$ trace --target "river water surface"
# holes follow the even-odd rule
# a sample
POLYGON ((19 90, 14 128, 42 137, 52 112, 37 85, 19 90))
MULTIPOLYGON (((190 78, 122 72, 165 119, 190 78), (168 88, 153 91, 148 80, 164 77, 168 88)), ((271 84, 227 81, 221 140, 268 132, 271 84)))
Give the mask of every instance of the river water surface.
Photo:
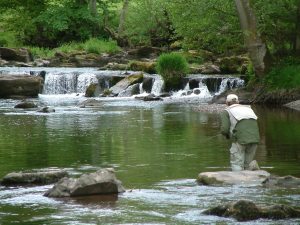
MULTIPOLYGON (((195 181, 198 173, 208 171, 229 170, 229 142, 219 135, 220 124, 218 114, 213 105, 209 105, 199 100, 144 102, 129 98, 101 99, 102 105, 97 108, 76 108, 76 102, 83 100, 79 97, 57 97, 55 104, 48 99, 55 99, 55 97, 42 96, 33 100, 40 104, 45 103, 54 105, 56 113, 44 114, 33 111, 13 108, 18 100, 0 100, 0 177, 10 172, 30 169, 57 168, 64 168, 73 176, 95 171, 100 168, 113 167, 127 191, 119 196, 96 196, 80 198, 54 199, 42 196, 51 186, 5 188, 0 186, 0 224, 127 224, 238 224, 236 220, 202 215, 202 211, 216 205, 240 199, 252 200, 261 205, 281 203, 293 206, 300 206, 300 190, 292 189, 270 189, 252 186, 212 187, 199 186, 195 181)), ((273 174, 280 175, 292 175, 300 177, 300 112, 279 108, 275 109, 256 107, 262 139, 257 152, 257 160, 262 168, 273 174)), ((300 224, 300 219, 282 221, 260 220, 241 224, 300 224)))

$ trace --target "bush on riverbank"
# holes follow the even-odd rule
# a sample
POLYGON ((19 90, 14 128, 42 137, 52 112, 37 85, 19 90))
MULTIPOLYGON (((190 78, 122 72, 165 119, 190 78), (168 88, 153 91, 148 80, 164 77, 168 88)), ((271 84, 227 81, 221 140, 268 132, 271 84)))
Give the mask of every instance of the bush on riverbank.
POLYGON ((300 88, 300 64, 295 64, 289 65, 291 64, 284 64, 286 65, 276 67, 266 76, 265 81, 264 81, 266 85, 270 90, 283 89, 291 89, 300 88))
POLYGON ((181 84, 181 78, 185 76, 188 72, 188 64, 185 58, 181 55, 174 53, 165 53, 167 54, 162 54, 158 59, 156 68, 158 73, 160 74, 165 82, 165 86, 166 90, 179 89, 181 84))

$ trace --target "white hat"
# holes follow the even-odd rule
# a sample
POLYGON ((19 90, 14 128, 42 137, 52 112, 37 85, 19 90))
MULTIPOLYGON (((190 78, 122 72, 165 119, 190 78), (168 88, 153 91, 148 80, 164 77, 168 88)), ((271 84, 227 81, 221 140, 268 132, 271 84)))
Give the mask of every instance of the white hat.
POLYGON ((229 94, 226 99, 226 102, 233 102, 233 101, 237 102, 238 100, 238 96, 234 94, 229 94))

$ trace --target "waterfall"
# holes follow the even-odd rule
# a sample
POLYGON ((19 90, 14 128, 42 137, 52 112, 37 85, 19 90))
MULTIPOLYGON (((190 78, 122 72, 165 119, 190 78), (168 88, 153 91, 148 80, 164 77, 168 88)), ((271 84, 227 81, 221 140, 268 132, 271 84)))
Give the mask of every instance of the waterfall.
POLYGON ((219 85, 219 89, 215 94, 215 95, 219 95, 227 90, 232 90, 230 89, 242 87, 244 86, 244 80, 237 78, 226 78, 222 80, 220 86, 219 85))
POLYGON ((163 88, 164 83, 163 79, 159 76, 156 76, 152 86, 151 93, 155 95, 160 95, 163 88))
MULTIPOLYGON (((39 68, 35 67, 29 68, 19 68, 6 68, 0 70, 0 74, 26 74, 34 76, 42 76, 44 79, 43 90, 42 94, 45 95, 84 94, 88 86, 93 83, 98 85, 97 90, 101 93, 105 90, 110 88, 116 82, 129 74, 133 74, 135 72, 126 73, 123 71, 113 71, 99 70, 95 68, 39 68)), ((212 97, 220 94, 227 90, 244 86, 244 80, 236 76, 224 75, 213 75, 193 74, 185 78, 186 85, 183 90, 178 91, 178 93, 169 93, 175 96, 181 96, 196 95, 200 97, 212 97)), ((139 92, 141 94, 151 93, 158 96, 164 91, 164 82, 161 76, 144 74, 144 81, 137 87, 135 87, 135 92, 139 92)))
POLYGON ((84 73, 78 74, 74 72, 75 73, 53 73, 51 72, 46 74, 45 79, 43 90, 43 94, 64 94, 79 93, 83 93, 85 92, 87 87, 92 83, 98 83, 98 80, 95 74, 91 73, 84 73))
POLYGON ((83 93, 85 92, 87 88, 91 83, 98 84, 98 80, 95 74, 85 73, 78 75, 77 84, 77 92, 79 93, 83 93))
POLYGON ((45 78, 44 86, 43 89, 43 93, 46 94, 67 94, 74 93, 76 92, 77 80, 77 75, 73 73, 68 73, 64 74, 58 73, 53 73, 49 72, 45 78))

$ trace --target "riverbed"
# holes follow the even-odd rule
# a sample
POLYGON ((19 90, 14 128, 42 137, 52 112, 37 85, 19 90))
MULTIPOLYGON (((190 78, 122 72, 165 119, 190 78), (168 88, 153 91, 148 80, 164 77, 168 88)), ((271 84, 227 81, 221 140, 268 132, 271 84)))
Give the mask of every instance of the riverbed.
MULTIPOLYGON (((300 189, 269 189, 258 186, 207 187, 198 185, 195 180, 199 172, 210 171, 229 170, 229 150, 230 143, 219 134, 220 123, 218 113, 224 106, 220 105, 210 105, 198 98, 169 99, 164 101, 145 102, 131 98, 98 98, 102 106, 81 108, 77 106, 85 97, 71 95, 56 99, 41 95, 38 99, 32 99, 35 103, 51 105, 56 109, 54 113, 39 113, 35 110, 13 109, 19 100, 0 99, 0 176, 15 171, 46 168, 61 168, 67 170, 71 176, 78 176, 84 173, 93 172, 100 168, 111 167, 115 169, 117 178, 121 180, 127 191, 119 196, 100 196, 59 199, 46 198, 42 194, 52 186, 0 188, 0 224, 116 224, 239 224, 232 219, 202 215, 202 211, 216 205, 242 199, 252 200, 261 206, 277 203, 295 206, 300 206, 300 189)), ((261 168, 275 175, 292 175, 300 177, 300 116, 299 112, 283 108, 269 108, 255 105, 254 109, 258 116, 261 138, 256 158, 261 168)), ((242 224, 300 224, 300 219, 278 221, 262 220, 247 222, 242 224)))

